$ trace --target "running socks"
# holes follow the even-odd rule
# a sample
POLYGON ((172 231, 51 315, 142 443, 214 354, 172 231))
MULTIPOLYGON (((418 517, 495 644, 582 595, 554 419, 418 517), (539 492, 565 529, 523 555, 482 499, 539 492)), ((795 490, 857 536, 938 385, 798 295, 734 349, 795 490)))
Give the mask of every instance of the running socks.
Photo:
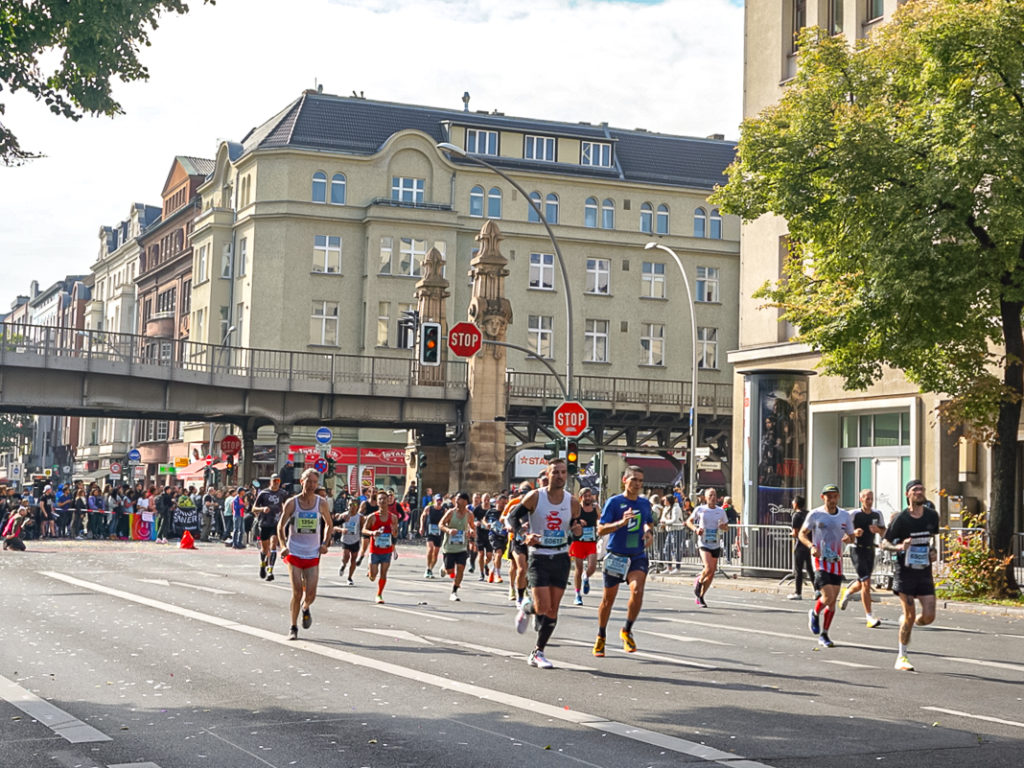
POLYGON ((908 645, 901 642, 899 642, 898 656, 902 657, 907 656, 908 652, 908 645))
POLYGON ((525 588, 517 588, 518 598, 521 603, 524 600, 525 588))
POLYGON ((627 620, 625 623, 625 631, 630 633, 634 624, 634 620, 627 620))
POLYGON ((276 562, 278 553, 276 549, 271 549, 269 557, 269 561, 267 567, 268 574, 273 573, 273 569, 276 562))
POLYGON ((814 604, 814 612, 819 615, 821 615, 823 610, 825 609, 826 605, 819 597, 814 604))
POLYGON ((385 586, 387 582, 387 578, 381 577, 378 581, 378 593, 377 591, 378 596, 381 596, 384 590, 385 586))
POLYGON ((835 611, 831 609, 826 606, 823 613, 823 625, 825 633, 829 630, 831 624, 834 617, 835 611))
POLYGON ((600 626, 598 629, 598 637, 605 638, 606 638, 606 626, 600 626))
POLYGON ((540 623, 540 627, 538 631, 537 650, 543 651, 546 645, 553 633, 557 620, 544 615, 539 617, 540 623))

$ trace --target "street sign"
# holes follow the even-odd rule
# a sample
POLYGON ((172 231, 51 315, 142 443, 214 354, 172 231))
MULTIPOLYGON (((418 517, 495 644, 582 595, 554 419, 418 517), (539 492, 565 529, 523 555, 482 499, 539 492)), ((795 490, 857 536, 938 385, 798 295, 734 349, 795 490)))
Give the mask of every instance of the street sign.
POLYGON ((702 471, 713 471, 722 469, 722 462, 715 460, 704 460, 697 463, 696 469, 702 471))
POLYGON ((221 448, 224 453, 231 454, 237 454, 241 449, 242 444, 240 438, 235 435, 227 435, 221 439, 221 448))
POLYGON ((313 467, 317 472, 322 473, 326 471, 328 466, 327 462, 325 458, 321 457, 316 460, 313 467))
POLYGON ((120 473, 112 473, 108 476, 110 480, 115 482, 119 481, 123 478, 122 477, 120 473))
POLYGON ((332 441, 333 435, 332 431, 327 427, 320 427, 315 434, 315 438, 318 443, 322 445, 327 445, 332 441))
POLYGON ((62 468, 62 474, 67 475, 71 473, 71 466, 65 464, 62 468))
POLYGON ((176 470, 174 464, 158 464, 158 475, 176 475, 176 470))
POLYGON ((559 405, 554 411, 553 426, 560 434, 567 438, 578 437, 589 427, 589 414, 586 408, 578 402, 568 401, 559 405))
POLYGON ((184 468, 188 466, 190 462, 187 457, 176 457, 174 460, 174 466, 177 468, 184 468))
POLYGON ((700 460, 706 459, 710 457, 710 447, 696 447, 695 452, 696 458, 700 460))
POLYGON ((451 327, 448 333, 448 344, 452 353, 460 357, 472 357, 480 350, 482 343, 482 334, 475 324, 467 321, 462 321, 451 327))
POLYGON ((207 455, 204 460, 205 465, 209 467, 211 466, 213 462, 213 458, 211 455, 207 455))
POLYGON ((120 475, 122 468, 120 463, 116 462, 111 462, 109 466, 109 473, 112 475, 120 475))
POLYGON ((141 461, 141 452, 137 449, 133 448, 128 452, 127 456, 128 462, 137 462, 141 461))

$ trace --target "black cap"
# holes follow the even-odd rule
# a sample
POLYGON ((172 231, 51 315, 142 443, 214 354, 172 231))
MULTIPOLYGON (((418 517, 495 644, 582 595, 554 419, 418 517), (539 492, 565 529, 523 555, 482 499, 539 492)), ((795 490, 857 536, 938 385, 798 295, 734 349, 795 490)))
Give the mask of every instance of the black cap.
POLYGON ((905 487, 905 493, 909 493, 913 487, 924 485, 920 479, 913 479, 908 481, 905 487))

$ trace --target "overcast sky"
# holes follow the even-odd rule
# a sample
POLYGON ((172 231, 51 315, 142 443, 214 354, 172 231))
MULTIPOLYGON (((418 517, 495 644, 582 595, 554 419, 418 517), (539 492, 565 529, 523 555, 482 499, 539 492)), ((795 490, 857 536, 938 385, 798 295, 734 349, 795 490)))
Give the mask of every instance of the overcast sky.
POLYGON ((42 289, 70 274, 86 274, 99 253, 98 228, 126 219, 132 202, 161 205, 160 193, 175 154, 213 157, 219 139, 239 140, 307 89, 321 83, 326 93, 349 95, 355 90, 372 99, 461 109, 463 91, 471 93, 470 109, 498 110, 513 116, 599 123, 693 136, 717 133, 737 139, 741 112, 742 60, 742 0, 375 0, 218 0, 214 7, 192 0, 189 15, 165 18, 141 56, 150 73, 149 81, 115 86, 125 114, 114 118, 85 118, 77 123, 54 116, 29 98, 4 94, 6 125, 18 135, 23 148, 47 155, 19 168, 0 167, 0 249, 0 314, 37 279, 42 289))

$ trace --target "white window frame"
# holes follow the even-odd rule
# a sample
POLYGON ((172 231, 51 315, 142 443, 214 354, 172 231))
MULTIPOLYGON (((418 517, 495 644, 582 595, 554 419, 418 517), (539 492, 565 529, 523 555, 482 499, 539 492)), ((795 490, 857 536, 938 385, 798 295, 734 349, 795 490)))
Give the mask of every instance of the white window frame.
POLYGON ((199 343, 206 343, 205 334, 205 308, 202 307, 195 310, 195 324, 196 332, 195 337, 193 340, 199 343))
POLYGON ((487 217, 493 219, 501 219, 503 202, 501 189, 497 187, 493 187, 488 190, 486 204, 487 217))
POLYGON ((722 239, 722 229, 723 223, 721 215, 718 209, 712 209, 709 220, 708 233, 708 237, 711 239, 722 239))
POLYGON ((555 137, 528 134, 524 136, 524 151, 523 155, 525 159, 547 162, 555 162, 557 158, 556 150, 557 144, 555 137))
POLYGON ((585 293, 597 295, 610 295, 610 260, 601 258, 588 258, 586 262, 586 278, 585 293))
POLYGON ((581 165, 593 167, 612 167, 612 148, 610 143, 604 142, 581 141, 581 165))
POLYGON ((421 204, 424 202, 425 180, 421 178, 393 176, 392 180, 391 199, 396 202, 416 204, 421 204))
POLYGON ((656 210, 655 217, 655 233, 657 234, 664 235, 669 233, 669 223, 670 223, 668 206, 660 203, 656 210))
POLYGON ((720 303, 720 269, 716 267, 697 266, 696 274, 695 295, 695 302, 704 303, 720 303))
POLYGON ((642 298, 664 299, 666 287, 665 272, 665 264, 658 262, 642 262, 642 298))
POLYGON ((484 215, 485 195, 484 188, 480 185, 476 185, 471 188, 469 196, 469 217, 482 218, 484 215), (477 205, 476 212, 474 212, 474 201, 477 205))
POLYGON ((587 228, 597 228, 599 223, 600 209, 598 203, 597 198, 593 197, 589 197, 585 200, 584 209, 584 226, 587 228))
POLYGON ((656 366, 665 366, 665 325, 657 323, 641 323, 641 365, 656 366))
POLYGON ((390 302, 381 301, 378 305, 376 344, 377 347, 389 347, 390 302))
POLYGON ((205 282, 208 278, 209 261, 208 256, 208 245, 204 245, 199 248, 197 259, 197 263, 196 274, 194 280, 194 284, 205 282))
MULTIPOLYGON (((416 344, 415 333, 409 333, 404 336, 399 332, 396 337, 396 347, 403 349, 413 349, 416 344)), ((406 312, 415 310, 417 305, 413 303, 399 303, 397 306, 397 318, 400 319, 405 316, 406 312)))
POLYGON ((314 235, 312 272, 318 274, 341 274, 342 258, 342 240, 341 236, 321 235, 314 235))
POLYGON ((391 275, 393 268, 393 237, 380 237, 379 266, 378 274, 383 275, 391 275))
POLYGON ((717 328, 711 327, 697 327, 697 341, 698 347, 697 351, 698 369, 718 370, 718 349, 717 328))
POLYGON ((345 174, 339 173, 335 173, 331 178, 328 201, 333 205, 345 205, 347 198, 347 180, 345 174), (340 201, 335 200, 335 190, 340 187, 340 201))
POLYGON ((237 277, 244 277, 247 273, 247 237, 242 237, 239 242, 239 255, 237 277))
POLYGON ((537 356, 546 359, 552 359, 553 347, 553 316, 528 315, 528 332, 529 342, 528 347, 534 351, 537 356))
POLYGON ((326 300, 313 300, 312 305, 310 332, 311 345, 318 346, 338 346, 339 302, 326 300))
POLYGON ((640 231, 647 234, 653 234, 653 229, 654 209, 650 202, 645 202, 641 204, 640 215, 640 231))
POLYGON ((477 154, 489 156, 496 156, 498 153, 498 135, 497 131, 478 129, 466 129, 466 152, 472 154, 477 154))
POLYGON ((546 253, 530 253, 528 289, 535 290, 554 291, 554 255, 546 253))
POLYGON ((693 224, 693 237, 698 238, 706 238, 708 233, 707 220, 707 211, 702 207, 698 207, 694 209, 693 224))
POLYGON ((544 211, 548 224, 559 224, 559 211, 560 203, 558 195, 554 193, 549 193, 546 197, 544 211))
POLYGON ((220 278, 225 279, 230 279, 233 277, 232 272, 232 254, 230 246, 223 248, 222 254, 220 278))
POLYGON ((600 228, 610 230, 615 229, 615 204, 613 200, 609 199, 604 199, 601 205, 600 224, 600 228))
POLYGON ((395 274, 411 277, 422 277, 422 265, 427 252, 426 241, 409 237, 400 237, 398 270, 395 274))
POLYGON ((311 201, 318 204, 326 204, 327 198, 327 189, 328 185, 326 172, 318 171, 312 175, 311 201), (320 187, 318 195, 318 186, 320 187))
POLYGON ((585 362, 604 363, 609 363, 609 328, 610 324, 608 320, 588 319, 585 321, 584 338, 584 358, 585 362))

